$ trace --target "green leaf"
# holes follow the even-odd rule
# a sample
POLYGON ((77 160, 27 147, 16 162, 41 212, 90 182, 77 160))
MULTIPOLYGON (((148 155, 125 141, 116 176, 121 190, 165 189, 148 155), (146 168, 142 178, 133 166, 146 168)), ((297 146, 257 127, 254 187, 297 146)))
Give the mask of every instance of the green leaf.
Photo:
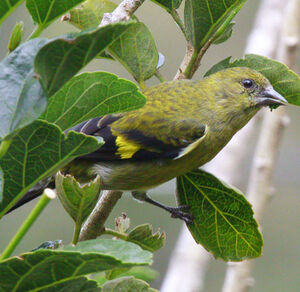
POLYGON ((153 252, 163 247, 165 243, 166 236, 164 232, 162 234, 158 231, 154 233, 153 234, 152 226, 149 224, 144 224, 136 227, 128 234, 127 241, 133 242, 137 244, 143 248, 144 249, 153 252))
POLYGON ((6 57, 0 64, 0 105, 1 103, 0 118, 1 122, 0 127, 0 136, 2 139, 14 131, 30 123, 34 120, 38 118, 45 108, 47 103, 46 96, 39 82, 35 77, 33 70, 33 64, 35 56, 41 47, 46 44, 47 40, 43 39, 34 39, 23 44, 6 57))
POLYGON ((144 23, 139 22, 134 24, 123 34, 108 48, 108 52, 126 68, 129 72, 139 83, 143 81, 148 79, 154 75, 158 62, 158 52, 153 38, 151 33, 147 27, 144 23))
POLYGON ((175 9, 179 8, 182 2, 182 0, 151 0, 156 3, 168 11, 171 11, 175 9))
POLYGON ((131 27, 135 23, 129 22, 108 25, 100 28, 85 31, 78 33, 73 33, 56 39, 51 41, 38 52, 35 61, 35 71, 40 75, 41 81, 49 96, 53 95, 60 88, 74 75, 95 57, 102 52, 115 40, 131 27))
POLYGON ((260 55, 249 54, 242 59, 231 60, 231 56, 225 59, 213 66, 205 75, 206 76, 229 67, 248 67, 258 71, 264 75, 271 83, 275 90, 279 92, 283 96, 287 99, 290 104, 296 105, 300 106, 300 79, 298 75, 287 67, 286 65, 282 63, 268 58, 260 55))
POLYGON ((110 113, 119 112, 123 112, 139 108, 145 104, 146 100, 144 96, 138 91, 138 87, 133 83, 124 79, 120 79, 115 75, 104 72, 97 72, 93 73, 84 73, 78 76, 74 77, 59 90, 56 94, 51 97, 46 111, 41 118, 58 125, 63 131, 79 123, 92 118, 110 113))
POLYGON ((82 30, 85 29, 92 28, 97 26, 101 23, 104 13, 111 13, 117 6, 115 3, 108 0, 87 0, 80 6, 70 10, 69 15, 66 16, 66 20, 73 25, 82 30))
POLYGON ((224 27, 224 31, 220 31, 220 35, 216 37, 214 41, 213 42, 214 45, 220 44, 228 40, 231 36, 233 32, 233 27, 235 24, 235 22, 231 22, 229 25, 224 27))
POLYGON ((102 287, 102 292, 114 292, 118 291, 127 292, 133 292, 131 291, 138 292, 158 292, 158 290, 151 288, 150 287, 148 283, 130 276, 131 277, 124 277, 109 281, 105 282, 103 286, 102 287))
POLYGON ((253 212, 251 206, 242 194, 237 190, 227 185, 212 175, 201 170, 195 170, 177 178, 177 193, 179 205, 187 205, 191 207, 190 211, 194 218, 193 223, 188 225, 188 227, 196 242, 201 244, 217 258, 219 257, 226 261, 239 261, 260 256, 263 242, 259 232, 257 223, 253 217, 253 212))
POLYGON ((150 267, 144 266, 137 266, 132 268, 126 272, 121 274, 122 277, 127 276, 132 276, 138 279, 140 279, 149 283, 150 282, 156 279, 159 275, 159 273, 155 270, 151 269, 150 267))
POLYGON ((144 251, 137 245, 119 240, 98 239, 80 243, 75 247, 65 247, 64 250, 39 250, 35 252, 25 253, 19 256, 8 259, 0 263, 0 291, 84 291, 89 291, 86 287, 93 287, 94 291, 101 291, 96 289, 97 285, 94 281, 92 283, 82 276, 92 273, 103 271, 117 267, 131 267, 137 265, 147 265, 151 263, 151 253, 144 251), (79 281, 83 287, 75 289, 75 285, 74 281, 79 281))
POLYGON ((22 41, 22 40, 24 33, 24 24, 21 20, 20 22, 17 22, 11 34, 10 39, 8 45, 8 49, 9 53, 10 53, 16 49, 20 44, 22 41))
POLYGON ((140 279, 149 283, 150 282, 156 279, 159 275, 159 273, 155 270, 147 266, 135 266, 135 267, 128 269, 129 268, 119 269, 117 268, 109 272, 109 278, 107 280, 107 276, 108 272, 105 272, 105 274, 101 274, 94 279, 100 284, 98 285, 102 285, 109 279, 111 280, 120 277, 132 276, 138 279, 140 279))
POLYGON ((82 224, 92 211, 96 204, 97 203, 101 188, 100 187, 100 177, 98 176, 92 181, 88 183, 84 184, 80 184, 73 176, 69 175, 65 176, 59 172, 56 175, 55 183, 56 189, 57 194, 61 202, 65 209, 72 218, 77 225, 81 226, 82 224))
POLYGON ((4 174, 4 179, 3 198, 0 207, 0 218, 32 187, 41 180, 53 174, 60 168, 78 156, 84 155, 96 150, 102 145, 96 138, 71 131, 65 136, 57 126, 38 120, 24 128, 15 135, 10 142, 10 146, 0 161, 0 165, 4 174))
MULTIPOLYGON (((95 252, 107 255, 113 257, 119 261, 121 264, 112 268, 131 267, 137 265, 150 265, 152 262, 152 253, 144 250, 137 245, 136 244, 121 240, 103 239, 94 239, 96 240, 91 240, 79 242, 76 246, 66 246, 62 249, 65 251, 69 251, 89 253, 93 253, 95 252)), ((107 267, 104 270, 103 266, 100 271, 107 270, 112 269, 107 267)))
POLYGON ((5 20, 7 16, 15 10, 24 0, 5 0, 0 2, 0 24, 5 20))
POLYGON ((198 51, 210 40, 214 40, 219 34, 218 30, 224 31, 225 27, 229 25, 232 20, 242 7, 247 0, 216 0, 212 1, 206 0, 186 0, 185 4, 184 17, 186 29, 189 37, 193 45, 198 51))
POLYGON ((75 6, 84 1, 85 0, 26 0, 26 6, 33 19, 35 23, 44 28, 45 28, 53 21, 57 18, 62 15, 75 6))

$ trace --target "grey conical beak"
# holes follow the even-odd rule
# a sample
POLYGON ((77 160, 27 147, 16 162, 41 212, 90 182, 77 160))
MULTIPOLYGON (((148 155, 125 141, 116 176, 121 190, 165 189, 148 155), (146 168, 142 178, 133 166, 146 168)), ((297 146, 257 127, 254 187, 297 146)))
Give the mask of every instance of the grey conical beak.
POLYGON ((283 96, 273 89, 273 87, 271 86, 261 91, 259 96, 256 101, 256 104, 263 106, 278 105, 286 105, 288 102, 283 96))

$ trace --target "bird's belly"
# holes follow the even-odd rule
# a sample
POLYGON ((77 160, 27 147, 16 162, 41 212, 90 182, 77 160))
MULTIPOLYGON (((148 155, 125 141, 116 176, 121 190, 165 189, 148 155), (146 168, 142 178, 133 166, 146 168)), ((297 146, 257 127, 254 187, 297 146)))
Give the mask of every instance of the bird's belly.
POLYGON ((204 156, 202 151, 202 155, 198 155, 197 153, 193 154, 194 157, 183 157, 177 160, 158 160, 130 162, 123 161, 99 163, 93 166, 93 173, 96 173, 100 175, 102 183, 102 188, 108 190, 146 190, 168 181, 189 171, 194 170, 208 161, 214 156, 212 152, 204 156))

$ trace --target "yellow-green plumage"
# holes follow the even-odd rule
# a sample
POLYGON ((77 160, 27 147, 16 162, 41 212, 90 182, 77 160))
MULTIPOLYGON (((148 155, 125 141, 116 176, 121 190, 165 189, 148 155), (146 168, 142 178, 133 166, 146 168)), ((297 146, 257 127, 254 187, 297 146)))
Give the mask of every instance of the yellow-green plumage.
MULTIPOLYGON (((165 182, 184 173, 197 168, 211 160, 228 142, 236 132, 244 126, 257 112, 263 106, 277 106, 286 103, 285 99, 273 89, 269 81, 261 74, 248 68, 231 68, 216 73, 198 82, 183 80, 164 83, 147 89, 144 93, 147 98, 145 106, 135 111, 98 117, 82 123, 70 129, 89 135, 99 136, 103 138, 105 142, 103 146, 95 152, 76 159, 63 168, 62 172, 74 175, 80 182, 86 182, 100 174, 102 189, 111 190, 125 190, 138 191, 145 190, 165 182)), ((32 199, 41 193, 41 189, 48 185, 39 184, 28 193, 15 205, 14 209, 32 199)), ((150 199, 135 192, 135 196, 152 203, 150 199)), ((175 209, 163 207, 172 213, 175 209)))
MULTIPOLYGON (((146 105, 137 110, 121 114, 112 115, 116 120, 107 125, 115 141, 116 149, 111 151, 111 158, 103 157, 104 151, 99 150, 98 154, 90 160, 78 159, 67 168, 70 173, 86 180, 98 174, 102 177, 102 189, 133 190, 145 190, 169 180, 188 171, 195 169, 209 161, 225 146, 235 133, 247 123, 264 104, 260 104, 257 99, 263 90, 272 88, 268 80, 256 71, 246 68, 233 68, 218 72, 198 82, 183 80, 164 83, 147 89, 144 93, 147 98, 146 105), (254 81, 254 86, 250 88, 245 88, 242 82, 249 79, 254 81), (86 175, 81 174, 83 168, 86 175), (80 170, 78 174, 78 166, 80 170)), ((102 136, 100 130, 98 134, 103 137, 106 142, 110 137, 102 136)), ((102 119, 98 122, 100 126, 102 119)))

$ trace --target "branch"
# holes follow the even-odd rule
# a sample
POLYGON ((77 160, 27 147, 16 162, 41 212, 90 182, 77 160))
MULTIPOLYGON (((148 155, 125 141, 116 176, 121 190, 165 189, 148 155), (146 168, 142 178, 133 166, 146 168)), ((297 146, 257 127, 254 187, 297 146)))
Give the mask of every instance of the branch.
MULTIPOLYGON (((115 205, 122 195, 122 191, 105 191, 98 202, 93 211, 88 218, 81 230, 79 237, 79 241, 93 239, 99 236, 104 233, 105 229, 104 225, 107 219, 115 205)), ((118 6, 112 13, 105 13, 99 27, 118 22, 123 21, 128 21, 133 13, 142 5, 145 0, 123 0, 118 6)))
POLYGON ((196 244, 190 233, 185 226, 182 229, 175 247, 171 258, 169 262, 167 273, 160 289, 161 292, 183 292, 181 291, 190 292, 199 291, 203 288, 205 276, 208 264, 212 257, 212 255, 205 250, 202 246, 196 244))
MULTIPOLYGON (((269 200, 271 193, 271 182, 272 176, 278 155, 280 141, 282 136, 282 131, 287 124, 289 120, 285 112, 284 108, 280 108, 274 113, 265 113, 261 131, 251 171, 247 193, 247 198, 253 206, 256 219, 261 223, 265 207, 269 200)), ((267 10, 269 15, 271 9, 281 9, 283 15, 279 22, 284 25, 281 30, 281 35, 278 41, 278 45, 272 48, 278 48, 277 54, 277 58, 281 61, 285 63, 290 67, 294 67, 295 63, 296 51, 299 41, 298 36, 299 34, 300 20, 298 16, 300 11, 300 2, 297 0, 291 0, 287 3, 280 0, 278 1, 270 0, 272 1, 265 1, 264 6, 267 10)), ((247 292, 254 282, 250 275, 253 267, 253 261, 247 261, 240 263, 229 263, 223 288, 223 292, 247 292)), ((272 19, 271 15, 268 19, 272 19)))
POLYGON ((117 202, 122 196, 122 191, 105 191, 98 202, 91 214, 88 218, 81 230, 79 238, 79 241, 89 240, 90 239, 94 239, 101 235, 106 231, 104 225, 108 217, 115 206, 117 202))
POLYGON ((110 24, 123 21, 128 21, 133 13, 142 5, 145 0, 123 0, 118 6, 112 13, 104 13, 103 18, 99 26, 100 27, 110 24))

